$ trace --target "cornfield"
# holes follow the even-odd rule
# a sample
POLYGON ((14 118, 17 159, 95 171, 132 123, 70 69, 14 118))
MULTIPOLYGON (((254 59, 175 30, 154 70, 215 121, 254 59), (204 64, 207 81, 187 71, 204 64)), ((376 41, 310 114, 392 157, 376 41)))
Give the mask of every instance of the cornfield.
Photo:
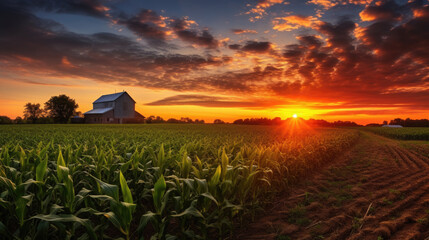
POLYGON ((3 239, 207 239, 222 238, 232 232, 233 222, 240 222, 244 216, 252 215, 258 207, 269 201, 269 196, 281 191, 326 163, 353 144, 360 134, 354 129, 319 129, 289 135, 281 128, 266 126, 180 125, 53 125, 0 126, 0 233, 3 239))
POLYGON ((380 135, 390 138, 398 139, 403 140, 429 140, 429 128, 423 127, 414 127, 398 128, 376 127, 366 127, 364 128, 360 128, 362 129, 380 135))

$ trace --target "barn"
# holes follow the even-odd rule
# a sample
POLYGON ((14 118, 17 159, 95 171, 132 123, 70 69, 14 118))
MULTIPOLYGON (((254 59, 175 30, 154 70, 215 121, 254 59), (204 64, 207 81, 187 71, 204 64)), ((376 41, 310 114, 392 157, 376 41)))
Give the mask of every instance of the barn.
POLYGON ((93 102, 93 109, 89 111, 84 113, 85 119, 85 123, 124 123, 139 122, 143 122, 144 118, 141 114, 135 111, 135 102, 132 98, 127 92, 123 91, 123 92, 111 94, 103 95, 93 102))
POLYGON ((404 126, 400 125, 383 125, 382 127, 396 128, 401 128, 404 126))

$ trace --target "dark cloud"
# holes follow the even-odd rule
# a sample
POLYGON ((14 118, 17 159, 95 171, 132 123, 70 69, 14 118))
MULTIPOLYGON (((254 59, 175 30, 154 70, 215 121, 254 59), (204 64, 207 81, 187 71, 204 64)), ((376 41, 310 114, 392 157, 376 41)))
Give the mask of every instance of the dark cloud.
POLYGON ((218 47, 219 45, 219 41, 215 39, 213 35, 206 29, 199 31, 190 28, 190 21, 186 19, 175 19, 172 23, 172 28, 176 34, 182 41, 186 42, 200 46, 213 49, 218 47))
POLYGON ((379 2, 378 1, 376 5, 370 5, 368 6, 359 14, 363 22, 364 21, 381 21, 379 20, 388 21, 395 21, 399 20, 403 17, 403 13, 404 8, 399 5, 393 0, 386 0, 388 1, 383 1, 379 2))
POLYGON ((425 46, 429 44, 429 32, 423 29, 429 29, 429 15, 424 14, 426 6, 416 8, 411 4, 397 7, 410 14, 402 19, 400 24, 396 24, 383 18, 376 20, 368 26, 356 29, 356 24, 350 20, 344 19, 336 24, 326 23, 320 24, 317 29, 326 39, 326 44, 314 36, 304 36, 298 37, 298 44, 293 44, 286 46, 283 55, 287 63, 284 73, 288 81, 268 84, 273 92, 281 96, 304 101, 334 102, 341 101, 344 108, 351 108, 369 106, 383 103, 384 107, 400 105, 397 109, 419 106, 424 109, 429 109, 429 104, 420 104, 429 101, 429 70, 426 66, 429 62, 429 50, 425 46), (356 106, 347 104, 355 102, 356 106), (413 6, 413 9, 406 9, 409 6, 413 6))
POLYGON ((50 12, 65 13, 72 13, 81 14, 98 17, 105 17, 107 12, 109 9, 98 0, 3 0, 5 4, 19 8, 26 9, 31 9, 35 8, 50 12))
POLYGON ((243 45, 237 44, 232 44, 228 46, 230 49, 235 50, 239 50, 245 52, 261 54, 264 53, 268 53, 272 52, 272 43, 268 42, 248 41, 243 45))
POLYGON ((63 26, 53 21, 41 19, 24 9, 16 8, 12 5, 0 3, 0 56, 2 72, 30 72, 34 75, 78 77, 88 78, 103 82, 114 82, 125 85, 131 85, 152 88, 178 90, 194 90, 207 85, 196 81, 184 81, 183 74, 205 69, 206 67, 222 65, 232 60, 228 57, 223 57, 175 54, 162 54, 156 51, 147 50, 147 47, 128 38, 111 33, 79 34, 67 31, 63 26))
POLYGON ((202 95, 194 95, 178 95, 166 98, 146 104, 146 105, 153 106, 179 105, 191 105, 207 107, 230 107, 234 108, 237 107, 250 108, 271 107, 277 105, 284 104, 284 102, 263 100, 259 99, 255 99, 251 102, 248 98, 246 100, 238 98, 219 97, 202 95))
POLYGON ((248 41, 241 49, 242 51, 258 53, 262 53, 270 51, 272 47, 272 44, 269 42, 262 42, 252 41, 248 41))
POLYGON ((232 45, 228 45, 229 49, 236 50, 240 50, 241 49, 241 45, 239 44, 230 44, 232 45))
POLYGON ((140 11, 137 15, 126 19, 119 20, 119 23, 124 25, 132 31, 138 36, 151 40, 155 40, 164 41, 166 37, 166 24, 161 16, 151 10, 144 9, 140 11))

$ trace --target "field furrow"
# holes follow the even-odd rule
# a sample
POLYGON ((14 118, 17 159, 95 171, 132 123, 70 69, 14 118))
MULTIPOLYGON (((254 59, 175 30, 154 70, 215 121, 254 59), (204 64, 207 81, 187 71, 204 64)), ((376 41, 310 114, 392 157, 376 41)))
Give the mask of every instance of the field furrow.
POLYGON ((366 137, 362 137, 357 145, 343 156, 339 156, 340 160, 283 197, 279 198, 277 203, 269 210, 245 232, 239 232, 237 239, 244 239, 252 235, 256 239, 384 239, 419 239, 423 240, 429 237, 429 172, 427 162, 428 158, 411 149, 402 147, 397 141, 388 139, 367 133, 366 137))

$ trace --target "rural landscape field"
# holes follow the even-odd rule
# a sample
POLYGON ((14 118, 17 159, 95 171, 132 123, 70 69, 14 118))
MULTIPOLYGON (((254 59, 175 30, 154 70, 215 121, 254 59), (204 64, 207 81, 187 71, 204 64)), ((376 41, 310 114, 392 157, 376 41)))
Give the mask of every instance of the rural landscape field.
MULTIPOLYGON (((344 239, 423 239, 429 235, 429 143, 425 141, 399 141, 373 134, 384 133, 365 128, 320 128, 291 131, 284 126, 261 126, 161 124, 157 125, 52 125, 0 126, 0 220, 0 234, 7 239, 214 239, 321 239, 325 238, 344 239)), ((419 130, 424 135, 429 135, 429 130, 423 128, 410 130, 414 133, 419 130)), ((407 135, 408 128, 401 131, 407 135)))
POLYGON ((429 0, 0 0, 0 240, 104 240, 429 240, 429 0))

